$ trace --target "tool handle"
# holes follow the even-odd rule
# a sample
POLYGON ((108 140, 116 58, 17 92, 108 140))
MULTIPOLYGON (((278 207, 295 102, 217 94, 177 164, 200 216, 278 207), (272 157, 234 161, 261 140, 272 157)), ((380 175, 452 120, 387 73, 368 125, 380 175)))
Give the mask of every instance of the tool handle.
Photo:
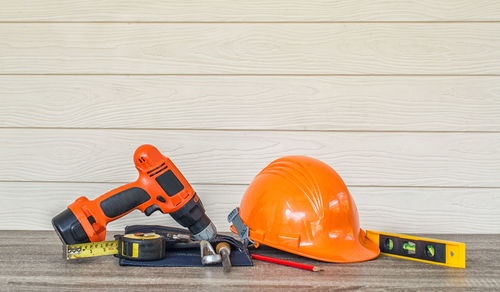
POLYGON ((104 215, 105 223, 115 220, 129 213, 143 204, 149 201, 151 197, 146 190, 142 188, 136 183, 130 183, 110 191, 99 197, 94 200, 94 204, 101 210, 104 215))
POLYGON ((85 197, 81 197, 68 206, 85 231, 90 241, 103 241, 105 238, 105 230, 107 223, 117 219, 129 213, 143 204, 150 201, 151 197, 148 193, 136 183, 130 183, 112 190, 104 194, 93 200, 90 200, 85 197))
MULTIPOLYGON (((140 174, 139 179, 135 182, 124 185, 109 191, 93 200, 89 200, 85 197, 80 197, 73 203, 69 207, 75 214, 79 214, 81 221, 88 221, 92 228, 97 231, 104 228, 110 222, 120 218, 134 210, 137 209, 149 216, 156 211, 160 211, 164 213, 170 213, 181 207, 195 195, 195 193, 191 186, 186 182, 187 186, 183 185, 180 179, 176 177, 171 170, 165 171, 154 178, 140 174)), ((104 238, 94 239, 97 240, 104 240, 104 238)))
POLYGON ((231 250, 230 245, 226 242, 221 242, 217 244, 216 248, 216 252, 220 254, 222 250, 223 251, 226 251, 228 254, 229 255, 231 250))

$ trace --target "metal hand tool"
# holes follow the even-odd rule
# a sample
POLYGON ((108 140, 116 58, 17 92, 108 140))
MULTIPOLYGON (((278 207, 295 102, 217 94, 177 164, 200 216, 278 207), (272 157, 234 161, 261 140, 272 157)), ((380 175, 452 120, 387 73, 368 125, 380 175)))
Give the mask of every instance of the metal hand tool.
POLYGON ((203 265, 207 265, 221 263, 222 259, 221 255, 217 254, 214 250, 212 246, 209 242, 205 240, 201 240, 200 242, 200 246, 201 260, 203 265))
POLYGON ((229 272, 232 266, 231 264, 230 257, 231 250, 230 245, 226 242, 220 242, 216 247, 216 252, 221 255, 222 260, 223 270, 225 273, 229 272))

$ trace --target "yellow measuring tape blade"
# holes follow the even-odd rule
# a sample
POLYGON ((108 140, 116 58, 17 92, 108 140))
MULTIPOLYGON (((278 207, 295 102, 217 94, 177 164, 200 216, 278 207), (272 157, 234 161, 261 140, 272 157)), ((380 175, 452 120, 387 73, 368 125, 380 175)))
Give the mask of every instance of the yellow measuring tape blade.
POLYGON ((118 241, 117 240, 113 241, 108 241, 85 243, 69 245, 64 245, 63 250, 64 258, 68 260, 82 258, 110 255, 118 254, 118 241))
POLYGON ((466 263, 465 251, 466 245, 462 243, 405 235, 380 232, 367 230, 366 233, 367 237, 379 246, 382 254, 404 259, 451 267, 464 268, 466 263))

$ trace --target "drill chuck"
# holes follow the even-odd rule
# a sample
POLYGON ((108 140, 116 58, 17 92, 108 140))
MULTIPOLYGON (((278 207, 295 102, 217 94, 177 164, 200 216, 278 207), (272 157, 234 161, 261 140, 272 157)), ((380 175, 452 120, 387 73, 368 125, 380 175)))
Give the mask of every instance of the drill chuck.
POLYGON ((205 212, 204 206, 196 193, 183 207, 174 212, 170 213, 173 218, 181 225, 188 228, 193 236, 197 240, 210 240, 214 238, 217 232, 215 226, 208 217, 205 212))
POLYGON ((193 234, 193 238, 196 240, 205 240, 209 241, 214 239, 217 234, 217 231, 215 226, 211 221, 210 224, 204 229, 198 233, 197 234, 193 234))

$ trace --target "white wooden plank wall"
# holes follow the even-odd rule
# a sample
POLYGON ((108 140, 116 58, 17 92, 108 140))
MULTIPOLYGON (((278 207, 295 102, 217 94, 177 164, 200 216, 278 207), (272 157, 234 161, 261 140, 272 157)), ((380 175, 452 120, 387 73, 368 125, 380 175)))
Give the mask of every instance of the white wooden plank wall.
MULTIPOLYGON (((329 163, 344 178, 358 206, 362 227, 390 232, 425 233, 500 233, 500 36, 500 1, 435 1, 360 1, 238 0, 148 1, 2 0, 0 8, 0 229, 51 229, 50 219, 78 196, 85 195, 92 198, 137 177, 131 157, 136 146, 150 142, 173 159, 199 193, 218 228, 227 231, 226 215, 239 201, 254 175, 272 160, 288 154, 310 155, 329 163)), ((136 211, 110 226, 114 231, 133 223, 176 224, 167 215, 155 214, 148 218, 136 211)))

